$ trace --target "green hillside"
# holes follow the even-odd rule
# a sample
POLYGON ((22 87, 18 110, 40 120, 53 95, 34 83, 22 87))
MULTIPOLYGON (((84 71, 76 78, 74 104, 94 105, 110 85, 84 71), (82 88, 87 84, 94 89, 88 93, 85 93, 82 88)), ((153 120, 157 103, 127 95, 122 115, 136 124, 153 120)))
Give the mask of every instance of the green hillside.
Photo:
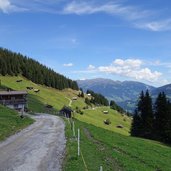
POLYGON ((83 115, 75 115, 76 118, 81 121, 84 122, 95 125, 95 126, 99 127, 112 131, 123 134, 124 135, 129 135, 130 126, 131 120, 131 118, 125 115, 122 115, 116 111, 113 110, 107 107, 99 107, 101 108, 96 108, 93 110, 85 110, 83 115), (104 120, 107 120, 105 119, 110 119, 111 123, 110 125, 106 125, 104 124, 104 120), (109 113, 108 114, 104 114, 103 111, 105 111, 106 109, 109 113), (124 127, 122 128, 117 128, 118 125, 122 125, 124 127))
MULTIPOLYGON (((45 112, 45 106, 48 104, 53 106, 57 110, 61 109, 65 105, 69 105, 69 102, 74 110, 77 108, 84 112, 82 114, 74 113, 76 133, 78 128, 80 128, 81 134, 81 156, 77 158, 77 142, 73 135, 70 122, 66 121, 67 152, 67 153, 63 170, 67 171, 80 170, 89 170, 91 171, 98 170, 102 165, 104 170, 119 171, 117 170, 124 171, 170 171, 171 153, 171 148, 168 146, 158 142, 138 138, 130 137, 129 133, 131 122, 131 118, 121 114, 107 107, 97 107, 93 106, 93 108, 83 109, 86 105, 84 102, 85 99, 80 97, 76 100, 74 100, 70 103, 72 98, 78 96, 78 91, 67 89, 61 91, 41 85, 38 85, 22 77, 0 76, 1 82, 2 85, 16 90, 26 90, 26 87, 30 86, 40 90, 40 92, 36 93, 32 90, 27 90, 29 94, 28 97, 28 105, 29 109, 35 112, 45 112), (106 126, 103 121, 110 118, 111 124, 106 126), (118 125, 122 125, 124 128, 117 128, 118 125), (108 114, 104 114, 103 111, 108 111, 108 114), (17 82, 15 81, 22 79, 22 82, 17 82)), ((5 114, 11 115, 12 110, 3 108, 5 114)), ((19 129, 25 126, 21 125, 19 121, 19 129)), ((9 129, 15 128, 9 124, 9 129)), ((11 129, 7 135, 12 134, 11 129)), ((11 122, 10 118, 8 122, 11 122)), ((27 119, 25 123, 28 123, 27 119)), ((2 128, 6 128, 3 125, 2 128)), ((8 118, 8 115, 5 117, 8 118)))
MULTIPOLYGON (((71 98, 78 95, 77 94, 78 92, 71 89, 59 90, 52 88, 46 86, 38 85, 30 81, 23 77, 19 76, 15 77, 9 76, 0 76, 1 84, 4 86, 11 88, 15 90, 26 90, 29 92, 28 99, 28 108, 33 111, 36 112, 44 112, 45 106, 48 104, 53 106, 56 110, 60 110, 64 105, 68 105, 69 103, 69 99, 67 98, 71 98), (33 87, 34 89, 38 89, 41 91, 37 93, 35 93, 34 90, 29 90, 28 91, 26 87, 33 87), (18 80, 22 80, 22 82, 15 82, 18 80)), ((78 100, 78 105, 76 101, 74 104, 75 105, 83 106, 85 105, 83 100, 78 100)))
POLYGON ((15 77, 7 76, 0 76, 1 84, 4 86, 11 88, 15 90, 27 90, 29 95, 28 96, 28 107, 31 111, 38 112, 46 112, 45 107, 47 104, 51 105, 55 108, 53 109, 59 110, 65 105, 69 105, 69 104, 71 98, 75 97, 79 98, 77 100, 73 100, 71 105, 74 110, 77 106, 78 107, 85 113, 83 115, 77 114, 73 115, 79 120, 85 122, 90 123, 96 126, 120 133, 124 134, 125 135, 129 135, 130 124, 131 122, 130 118, 126 116, 123 116, 117 112, 106 107, 94 108, 94 110, 89 109, 85 110, 82 108, 86 106, 85 102, 85 99, 77 96, 79 92, 71 89, 66 89, 61 91, 56 89, 40 85, 38 85, 20 76, 15 77), (111 121, 111 125, 107 126, 103 123, 104 120, 109 118, 111 121), (33 87, 34 89, 38 89, 41 91, 37 93, 35 93, 33 89, 28 91, 26 87, 33 87), (124 126, 123 130, 115 127, 120 124, 124 126), (106 115, 102 112, 106 110, 110 113, 106 115), (22 82, 15 82, 18 80, 22 80, 22 82))
POLYGON ((22 129, 26 127, 32 123, 33 123, 33 120, 30 118, 25 117, 21 119, 18 113, 13 110, 7 108, 1 105, 0 106, 0 141, 3 140, 9 136, 22 129))

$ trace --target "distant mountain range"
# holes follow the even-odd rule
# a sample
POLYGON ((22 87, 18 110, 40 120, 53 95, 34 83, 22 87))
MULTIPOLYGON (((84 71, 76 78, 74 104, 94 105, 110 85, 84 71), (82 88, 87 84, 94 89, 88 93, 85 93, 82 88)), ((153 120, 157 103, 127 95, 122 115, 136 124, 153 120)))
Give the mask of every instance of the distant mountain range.
POLYGON ((168 98, 171 99, 171 84, 169 84, 155 89, 152 91, 152 95, 155 96, 156 96, 161 92, 165 92, 168 98))
POLYGON ((164 91, 170 99, 171 97, 171 84, 161 87, 157 88, 140 82, 130 81, 122 81, 124 82, 118 81, 114 81, 110 79, 97 78, 97 79, 78 80, 77 82, 79 86, 80 87, 85 91, 88 89, 92 90, 95 92, 100 93, 106 97, 110 100, 114 100, 115 102, 126 110, 130 111, 131 112, 135 109, 137 102, 138 97, 140 93, 142 90, 145 91, 148 89, 154 98, 155 97, 159 94, 157 93, 164 91))

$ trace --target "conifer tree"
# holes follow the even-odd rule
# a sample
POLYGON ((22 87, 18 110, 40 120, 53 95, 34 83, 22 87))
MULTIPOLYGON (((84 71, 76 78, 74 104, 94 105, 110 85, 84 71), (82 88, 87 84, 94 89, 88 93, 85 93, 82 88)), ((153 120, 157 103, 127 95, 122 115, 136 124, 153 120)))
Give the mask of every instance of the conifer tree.
POLYGON ((155 120, 154 124, 155 128, 155 138, 161 141, 168 142, 171 140, 171 112, 170 103, 167 99, 165 93, 163 92, 164 93, 159 93, 159 94, 156 100, 155 105, 155 120))
POLYGON ((142 130, 143 127, 142 122, 143 124, 141 116, 139 115, 137 110, 136 109, 133 117, 133 121, 131 127, 131 135, 134 136, 139 136, 142 134, 143 128, 142 130))
POLYGON ((80 88, 81 93, 80 96, 81 97, 85 98, 84 97, 84 93, 82 88, 80 88))
POLYGON ((131 131, 131 135, 136 136, 147 138, 152 138, 153 124, 153 115, 152 104, 152 100, 149 94, 148 90, 147 89, 145 96, 143 91, 141 92, 140 97, 138 102, 138 106, 134 116, 133 119, 131 131))
POLYGON ((144 129, 143 137, 148 138, 152 138, 153 124, 153 117, 154 119, 153 115, 152 102, 151 95, 150 97, 149 93, 147 89, 144 99, 144 107, 145 111, 143 111, 142 115, 141 115, 143 123, 144 129))

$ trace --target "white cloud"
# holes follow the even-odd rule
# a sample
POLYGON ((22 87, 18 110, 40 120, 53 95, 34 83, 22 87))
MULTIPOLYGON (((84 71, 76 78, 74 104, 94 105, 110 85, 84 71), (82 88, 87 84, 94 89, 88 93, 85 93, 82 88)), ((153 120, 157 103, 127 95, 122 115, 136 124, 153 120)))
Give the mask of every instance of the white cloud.
MULTIPOLYGON (((108 0, 104 2, 95 0, 96 1, 84 1, 76 0, 72 1, 60 0, 45 0, 47 1, 41 0, 0 0, 0 11, 1 11, 5 13, 26 11, 31 12, 31 11, 58 14, 67 14, 86 15, 98 13, 104 13, 109 15, 118 16, 123 20, 126 20, 130 26, 141 29, 157 32, 162 31, 166 31, 171 30, 171 18, 169 19, 164 19, 158 20, 157 16, 162 15, 162 13, 158 11, 150 10, 143 9, 137 6, 130 5, 126 5, 121 1, 112 1, 108 0)), ((78 43, 76 39, 73 39, 72 42, 74 44, 78 43)))
POLYGON ((71 14, 82 15, 100 13, 105 13, 111 15, 118 16, 130 22, 131 25, 136 28, 148 30, 153 31, 166 31, 171 30, 171 19, 166 19, 158 20, 158 18, 154 19, 157 13, 159 14, 159 12, 152 10, 145 10, 141 9, 136 6, 130 6, 122 4, 116 1, 116 2, 98 3, 85 2, 75 1, 70 2, 72 3, 67 4, 64 8, 62 12, 64 14, 71 14))
POLYGON ((63 64, 64 67, 71 67, 75 65, 72 63, 66 63, 68 64, 63 64))
POLYGON ((26 9, 25 8, 21 8, 17 6, 12 4, 10 0, 0 0, 0 11, 2 11, 4 13, 14 12, 21 11, 26 11, 26 9))
POLYGON ((90 70, 94 70, 95 68, 96 67, 90 64, 87 69, 90 70))
MULTIPOLYGON (((145 61, 143 61, 139 59, 124 59, 126 60, 121 59, 117 58, 119 59, 115 59, 111 64, 106 66, 102 66, 96 67, 92 65, 89 65, 86 70, 82 70, 72 72, 74 73, 79 74, 97 74, 97 73, 101 75, 101 74, 105 73, 106 74, 110 74, 118 76, 122 76, 128 79, 136 80, 139 81, 152 84, 156 86, 161 86, 169 83, 169 81, 165 78, 161 72, 148 68, 147 66, 151 66, 145 61)), ((166 67, 164 63, 164 65, 159 61, 155 61, 153 62, 157 65, 161 65, 161 64, 165 67, 166 67)))
MULTIPOLYGON (((165 19, 158 21, 154 14, 159 13, 159 12, 152 10, 147 10, 140 8, 136 6, 128 5, 123 4, 121 1, 115 1, 113 2, 109 0, 104 2, 94 1, 82 1, 76 0, 68 2, 64 0, 45 0, 47 1, 39 0, 0 0, 0 11, 1 11, 5 13, 15 12, 28 11, 41 12, 59 14, 68 14, 85 15, 99 13, 104 13, 109 15, 118 16, 124 20, 127 20, 132 26, 137 28, 142 29, 153 31, 164 31, 171 30, 171 19, 165 19), (152 19, 151 17, 153 17, 153 21, 152 19)), ((73 43, 77 43, 77 39, 73 39, 73 43)))
POLYGON ((120 59, 115 59, 117 60, 113 61, 113 64, 115 64, 119 66, 127 67, 138 68, 142 65, 143 62, 141 60, 137 59, 128 59, 124 60, 120 59))
POLYGON ((166 31, 171 30, 171 19, 168 19, 159 21, 148 22, 137 24, 136 23, 136 27, 137 27, 148 30, 157 32, 160 31, 166 31))
POLYGON ((13 8, 13 4, 12 6, 9 0, 0 0, 0 9, 5 13, 6 13, 13 8))
POLYGON ((100 72, 108 73, 112 74, 121 75, 119 76, 124 76, 138 80, 142 80, 150 82, 155 82, 159 81, 159 79, 161 76, 163 74, 157 71, 152 71, 148 68, 144 68, 142 67, 143 61, 142 61, 138 59, 128 59, 124 60, 120 59, 116 59, 111 65, 107 66, 101 66, 98 68, 100 72))
POLYGON ((101 12, 114 15, 121 16, 128 19, 133 20, 140 18, 144 18, 144 17, 149 15, 151 13, 148 11, 144 11, 132 6, 124 6, 121 4, 114 2, 116 3, 110 3, 100 4, 98 5, 94 3, 86 2, 81 2, 73 1, 65 6, 63 10, 63 14, 78 14, 76 15, 89 14, 99 13, 101 12))

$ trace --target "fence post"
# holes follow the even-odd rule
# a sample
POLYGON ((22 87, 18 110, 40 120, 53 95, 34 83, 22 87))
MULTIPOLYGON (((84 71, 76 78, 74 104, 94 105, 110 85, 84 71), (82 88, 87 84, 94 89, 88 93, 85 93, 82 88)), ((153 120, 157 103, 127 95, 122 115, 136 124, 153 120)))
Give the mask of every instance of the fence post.
POLYGON ((103 171, 103 167, 101 165, 100 167, 100 171, 103 171))
POLYGON ((80 129, 78 129, 78 140, 77 138, 78 142, 78 156, 80 156, 80 129))
POLYGON ((73 137, 75 137, 75 125, 73 120, 73 127, 72 125, 73 133, 73 137))

